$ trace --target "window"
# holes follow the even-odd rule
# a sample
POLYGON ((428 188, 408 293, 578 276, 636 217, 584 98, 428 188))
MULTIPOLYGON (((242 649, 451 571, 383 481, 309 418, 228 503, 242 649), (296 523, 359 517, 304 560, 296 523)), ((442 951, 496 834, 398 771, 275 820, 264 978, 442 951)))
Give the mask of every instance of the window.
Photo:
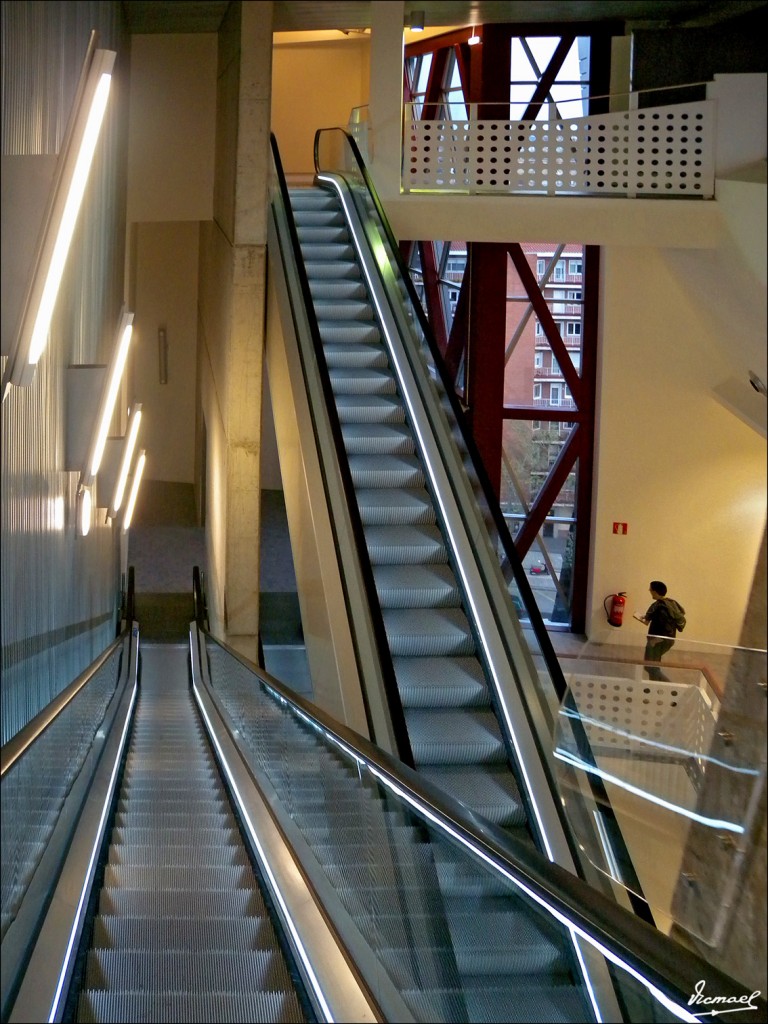
POLYGON ((537 259, 537 276, 540 280, 542 278, 545 272, 546 266, 546 261, 543 259, 537 259))
POLYGON ((561 405, 562 387, 560 384, 552 384, 550 387, 550 404, 557 406, 561 405))
POLYGON ((533 397, 534 401, 540 401, 542 398, 542 385, 539 383, 535 383, 533 386, 533 397))
POLYGON ((533 420, 532 422, 532 426, 533 430, 540 430, 541 428, 541 421, 537 420, 533 420))
POLYGON ((582 276, 582 259, 570 259, 568 262, 568 272, 570 276, 582 276))
POLYGON ((567 299, 573 301, 582 301, 582 292, 579 290, 567 290, 567 299))
POLYGON ((536 321, 535 326, 535 335, 540 337, 544 335, 544 330, 542 324, 538 321, 536 321))
POLYGON ((537 368, 543 368, 543 351, 536 351, 534 357, 534 366, 537 368))
POLYGON ((564 260, 558 260, 554 268, 553 279, 556 281, 564 281, 566 276, 566 266, 564 260))
POLYGON ((566 332, 567 336, 581 336, 581 322, 576 321, 566 323, 566 332))

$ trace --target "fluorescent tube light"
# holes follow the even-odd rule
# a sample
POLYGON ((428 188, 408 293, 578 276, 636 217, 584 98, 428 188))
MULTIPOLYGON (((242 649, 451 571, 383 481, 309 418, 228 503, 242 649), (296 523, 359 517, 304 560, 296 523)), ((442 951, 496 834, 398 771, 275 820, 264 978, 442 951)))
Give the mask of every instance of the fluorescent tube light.
POLYGON ((7 392, 7 385, 29 386, 33 379, 36 366, 47 344, 53 312, 106 109, 116 52, 106 50, 94 50, 89 47, 67 132, 57 163, 57 169, 43 224, 32 276, 25 298, 13 353, 9 358, 3 381, 3 398, 7 392))
POLYGON ((89 484, 98 472, 101 462, 122 376, 126 362, 133 329, 133 314, 124 308, 121 312, 116 339, 108 367, 105 385, 96 419, 96 427, 89 449, 87 462, 80 483, 89 484))
POLYGON ((122 504, 137 438, 142 414, 142 404, 136 404, 131 411, 130 420, 117 480, 114 493, 108 514, 111 518, 115 517, 122 504))
POLYGON ((125 512, 122 528, 124 533, 129 529, 134 511, 135 505, 142 476, 146 460, 146 451, 142 449, 139 453, 137 463, 125 512))

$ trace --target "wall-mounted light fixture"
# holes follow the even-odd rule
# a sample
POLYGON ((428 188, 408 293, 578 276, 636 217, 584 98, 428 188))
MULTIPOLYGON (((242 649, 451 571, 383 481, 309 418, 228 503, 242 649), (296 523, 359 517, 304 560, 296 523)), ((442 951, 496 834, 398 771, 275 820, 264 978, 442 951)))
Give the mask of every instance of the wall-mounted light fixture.
POLYGON ((111 518, 115 517, 121 508, 126 489, 134 452, 136 446, 142 414, 142 405, 138 402, 131 410, 127 433, 123 445, 122 455, 113 494, 107 515, 111 518))
POLYGON ((105 113, 116 55, 114 51, 95 49, 92 34, 64 141, 58 158, 31 273, 23 303, 13 346, 10 351, 2 383, 3 399, 10 385, 29 386, 33 379, 37 364, 46 346, 53 312, 105 113))
POLYGON ((115 341, 107 368, 107 375, 94 425, 95 427, 88 451, 88 458, 83 469, 81 483, 90 483, 99 471, 110 424, 115 411, 115 405, 126 362, 133 332, 133 314, 123 307, 121 311, 115 341))
POLYGON ((130 526, 132 520, 142 476, 145 467, 146 459, 146 451, 142 449, 139 453, 131 484, 122 525, 122 531, 127 532, 130 526))
POLYGON ((471 30, 472 34, 468 38, 467 42, 469 46, 479 45, 482 41, 481 36, 477 34, 476 26, 472 25, 471 30))

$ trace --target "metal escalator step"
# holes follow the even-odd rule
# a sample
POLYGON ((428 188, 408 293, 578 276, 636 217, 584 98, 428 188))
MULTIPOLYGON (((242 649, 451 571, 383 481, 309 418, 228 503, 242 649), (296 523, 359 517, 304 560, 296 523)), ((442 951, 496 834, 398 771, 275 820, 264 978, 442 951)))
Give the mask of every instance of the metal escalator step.
POLYGON ((304 260, 314 262, 325 261, 334 262, 338 260, 348 261, 355 258, 355 250, 351 244, 342 242, 332 242, 328 243, 301 243, 301 250, 304 260))
POLYGON ((510 992, 509 986, 489 984, 489 978, 464 979, 463 988, 469 1020, 506 1021, 510 1024, 527 1024, 538 1021, 554 1024, 580 1024, 593 1021, 585 1000, 567 977, 558 976, 536 979, 525 985, 515 984, 514 993, 510 992))
POLYGON ((530 913, 492 912, 485 909, 482 902, 474 901, 474 907, 468 907, 466 912, 453 914, 449 901, 447 908, 450 930, 453 937, 457 963, 462 974, 493 976, 498 975, 545 975, 559 973, 564 974, 568 971, 569 957, 561 946, 536 930, 530 913))
POLYGON ((230 827, 231 817, 225 810, 217 811, 198 811, 192 814, 178 807, 153 807, 146 802, 142 802, 142 808, 133 807, 118 809, 115 820, 116 827, 125 828, 158 828, 165 829, 182 828, 191 824, 202 829, 220 829, 230 827))
POLYGON ((416 658, 398 657, 393 660, 400 695, 405 707, 456 707, 489 706, 490 697, 484 673, 477 659, 472 657, 450 658, 439 658, 421 657, 416 658))
POLYGON ((337 300, 346 299, 365 300, 367 292, 361 280, 310 278, 309 283, 311 296, 316 300, 337 300))
POLYGON ((314 207, 307 209, 297 209, 294 213, 294 218, 297 224, 304 228, 309 226, 320 227, 336 226, 345 224, 343 213, 339 208, 334 208, 318 209, 314 207))
POLYGON ((317 186, 289 188, 289 197, 292 208, 296 210, 314 210, 330 208, 339 209, 338 199, 330 192, 317 186))
POLYGON ((374 574, 377 591, 382 608, 432 608, 459 607, 461 603, 461 595, 452 570, 446 565, 417 565, 399 566, 379 565, 374 568, 374 574))
POLYGON ((349 237, 346 225, 343 221, 339 224, 310 224, 302 217, 297 226, 297 232, 301 246, 316 244, 324 245, 338 243, 349 244, 349 237))
POLYGON ((425 482, 420 461, 413 455, 390 455, 386 454, 366 455, 353 455, 349 456, 349 466, 353 482, 356 488, 395 488, 399 489, 424 488, 425 482))
POLYGON ((336 261, 322 260, 316 261, 305 259, 305 267, 311 290, 315 283, 321 281, 332 281, 353 280, 361 283, 360 269, 355 259, 334 260, 336 261))
POLYGON ((162 859, 158 856, 159 844, 138 845, 135 841, 128 844, 118 844, 113 842, 110 847, 108 863, 115 866, 132 867, 155 867, 160 858, 164 868, 240 866, 244 867, 250 864, 242 844, 226 846, 220 843, 215 845, 202 845, 198 843, 172 846, 162 843, 162 859))
POLYGON ((183 992, 165 993, 156 995, 135 991, 113 993, 96 990, 81 994, 77 1020, 83 1024, 124 1024, 128 1021, 199 1022, 220 1022, 224 1024, 241 1024, 245 1021, 276 1022, 283 1024, 297 1024, 306 1020, 295 992, 215 992, 215 1009, 211 1012, 211 999, 208 993, 183 992))
POLYGON ((415 443, 410 429, 406 425, 376 424, 346 424, 341 427, 346 450, 349 455, 371 455, 386 454, 413 455, 415 451, 415 443))
POLYGON ((265 910, 264 915, 247 917, 209 917, 197 922, 187 918, 159 919, 144 917, 98 917, 94 923, 92 946, 96 949, 116 949, 139 951, 188 950, 193 935, 195 948, 201 951, 272 949, 274 944, 274 930, 265 910))
MULTIPOLYGON (((390 564, 433 564, 448 561, 444 540, 437 526, 426 525, 369 525, 365 530, 366 544, 373 565, 390 564)), ((403 493, 398 490, 396 494, 403 493)))
POLYGON ((436 518, 431 500, 425 489, 372 489, 357 489, 356 496, 362 521, 365 526, 403 526, 434 525, 436 518))
POLYGON ((370 369, 348 369, 340 368, 330 370, 330 379, 334 394, 345 394, 371 395, 394 394, 396 390, 396 384, 394 378, 390 372, 382 370, 370 369))
POLYGON ((349 342, 342 344, 325 344, 324 353, 329 370, 344 368, 384 368, 388 366, 388 359, 381 345, 376 343, 368 343, 360 344, 353 342, 349 342))
POLYGON ((319 321, 348 321, 373 322, 374 317, 373 310, 368 302, 353 300, 316 300, 314 304, 315 313, 319 321))
POLYGON ((318 324, 320 338, 323 344, 373 344, 381 342, 381 336, 378 328, 375 323, 353 321, 321 320, 318 324))
POLYGON ((464 611, 457 608, 424 609, 385 609, 382 614, 389 644, 393 657, 410 656, 414 657, 453 656, 472 655, 475 651, 475 643, 464 611))
POLYGON ((235 824, 229 826, 200 828, 187 822, 165 828, 151 828, 144 826, 119 826, 113 829, 111 840, 113 844, 134 843, 140 845, 155 845, 164 849, 168 846, 180 845, 191 842, 204 847, 210 845, 240 845, 242 840, 235 824))
POLYGON ((121 888, 109 887, 102 889, 99 899, 99 913, 104 916, 117 915, 133 918, 146 918, 157 920, 168 918, 205 919, 231 916, 260 914, 263 910, 263 900, 258 890, 246 888, 159 891, 147 889, 132 889, 125 886, 121 888))
POLYGON ((415 761, 419 769, 422 765, 453 764, 477 765, 476 774, 482 777, 482 765, 487 764, 504 764, 507 757, 497 721, 492 711, 477 709, 424 711, 420 709, 408 709, 405 713, 407 726, 415 761))
POLYGON ((241 888, 252 887, 256 884, 250 865, 179 867, 163 866, 151 868, 145 867, 108 864, 106 867, 104 885, 110 887, 125 887, 135 889, 184 889, 192 891, 211 889, 241 888))
POLYGON ((88 989, 110 989, 116 991, 154 991, 158 993, 239 991, 246 992, 256 989, 279 991, 292 987, 290 975, 282 958, 275 950, 220 950, 212 957, 209 950, 190 949, 190 945, 184 950, 158 950, 148 956, 147 951, 94 949, 88 954, 83 985, 88 989))
POLYGON ((405 411, 400 399, 389 395, 380 396, 336 395, 337 412, 341 423, 405 423, 405 411))
POLYGON ((506 827, 524 829, 527 824, 527 815, 514 778, 505 766, 485 766, 481 772, 471 766, 429 764, 422 767, 423 774, 433 783, 460 802, 472 807, 475 811, 494 823, 506 827))

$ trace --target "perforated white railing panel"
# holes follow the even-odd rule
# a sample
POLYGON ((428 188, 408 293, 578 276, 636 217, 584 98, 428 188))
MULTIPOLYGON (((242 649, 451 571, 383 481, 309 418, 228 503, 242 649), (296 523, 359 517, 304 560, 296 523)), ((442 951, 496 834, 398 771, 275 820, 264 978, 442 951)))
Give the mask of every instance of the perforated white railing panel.
POLYGON ((419 190, 524 193, 543 193, 553 195, 685 196, 711 198, 714 193, 714 105, 712 100, 577 118, 547 121, 477 120, 412 120, 407 124, 402 185, 406 191, 419 190))

